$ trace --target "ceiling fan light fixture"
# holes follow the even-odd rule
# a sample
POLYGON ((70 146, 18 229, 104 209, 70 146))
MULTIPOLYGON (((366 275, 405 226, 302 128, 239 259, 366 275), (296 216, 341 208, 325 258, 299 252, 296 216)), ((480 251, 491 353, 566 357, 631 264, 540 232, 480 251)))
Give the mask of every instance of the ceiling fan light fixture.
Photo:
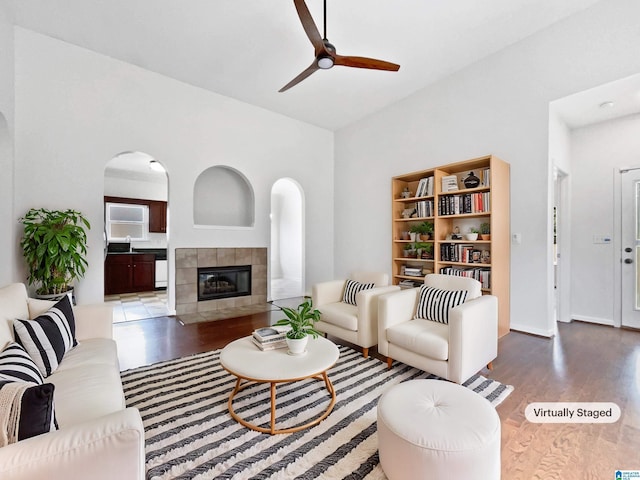
POLYGON ((320 69, 329 69, 333 67, 334 65, 334 61, 332 57, 328 56, 323 56, 319 58, 318 59, 317 64, 320 69))

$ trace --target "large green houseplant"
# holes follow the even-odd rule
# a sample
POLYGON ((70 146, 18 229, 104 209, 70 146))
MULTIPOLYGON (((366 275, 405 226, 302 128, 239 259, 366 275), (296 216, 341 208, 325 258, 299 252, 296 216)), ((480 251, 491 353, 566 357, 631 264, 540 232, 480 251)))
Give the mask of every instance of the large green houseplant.
POLYGON ((313 328, 315 324, 320 318, 321 313, 318 309, 313 309, 311 299, 308 299, 302 303, 295 309, 284 307, 279 307, 287 317, 276 322, 275 326, 289 326, 290 330, 286 334, 286 338, 290 353, 295 354, 301 354, 305 352, 307 342, 309 335, 315 338, 322 334, 313 328))
POLYGON ((63 294, 70 289, 70 283, 75 279, 83 277, 88 263, 86 259, 87 247, 87 239, 86 230, 90 229, 90 224, 80 212, 69 209, 64 211, 41 209, 31 209, 19 220, 24 226, 24 234, 20 244, 27 264, 29 273, 27 281, 31 285, 38 285, 36 293, 40 295, 56 295, 63 294))

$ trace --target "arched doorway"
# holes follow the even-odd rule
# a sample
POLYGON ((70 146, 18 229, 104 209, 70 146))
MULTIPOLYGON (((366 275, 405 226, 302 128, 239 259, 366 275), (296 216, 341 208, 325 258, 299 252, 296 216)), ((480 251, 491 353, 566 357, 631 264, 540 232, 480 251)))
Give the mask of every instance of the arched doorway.
POLYGON ((273 186, 271 192, 271 300, 277 300, 302 296, 304 292, 304 206, 302 189, 297 182, 289 178, 283 178, 276 181, 273 186))
POLYGON ((167 254, 169 241, 168 222, 168 175, 161 163, 150 155, 140 152, 123 152, 113 157, 105 166, 104 198, 105 202, 104 230, 105 242, 105 300, 114 306, 114 322, 128 321, 169 315, 167 298, 168 276, 167 254))

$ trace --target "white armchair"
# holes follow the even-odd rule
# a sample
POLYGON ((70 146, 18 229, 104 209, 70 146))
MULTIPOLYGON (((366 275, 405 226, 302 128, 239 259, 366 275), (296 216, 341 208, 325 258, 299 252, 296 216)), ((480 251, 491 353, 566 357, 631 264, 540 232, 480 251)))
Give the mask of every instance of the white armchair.
POLYGON ((447 275, 431 274, 425 277, 425 285, 444 290, 467 290, 467 297, 465 302, 449 310, 448 315, 448 324, 424 319, 414 319, 420 294, 420 288, 409 289, 379 297, 378 351, 386 357, 390 369, 394 359, 460 384, 486 366, 491 368, 491 363, 497 356, 498 330, 497 297, 490 295, 482 295, 480 282, 467 278, 447 275))
POLYGON ((326 334, 332 335, 362 347, 364 357, 367 358, 369 348, 377 344, 378 338, 378 305, 377 300, 379 295, 400 290, 399 286, 389 286, 389 277, 386 273, 364 272, 353 273, 350 279, 362 283, 375 283, 375 288, 361 291, 356 294, 356 306, 343 302, 343 296, 347 280, 336 280, 315 284, 312 288, 312 298, 313 306, 321 312, 320 321, 316 323, 316 329, 326 334))

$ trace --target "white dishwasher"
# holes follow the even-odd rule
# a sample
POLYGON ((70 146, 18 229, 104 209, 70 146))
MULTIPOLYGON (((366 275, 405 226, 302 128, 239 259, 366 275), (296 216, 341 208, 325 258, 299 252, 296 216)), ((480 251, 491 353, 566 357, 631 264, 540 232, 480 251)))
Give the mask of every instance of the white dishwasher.
POLYGON ((155 264, 155 288, 167 288, 168 271, 168 267, 167 260, 160 260, 156 259, 155 264))

